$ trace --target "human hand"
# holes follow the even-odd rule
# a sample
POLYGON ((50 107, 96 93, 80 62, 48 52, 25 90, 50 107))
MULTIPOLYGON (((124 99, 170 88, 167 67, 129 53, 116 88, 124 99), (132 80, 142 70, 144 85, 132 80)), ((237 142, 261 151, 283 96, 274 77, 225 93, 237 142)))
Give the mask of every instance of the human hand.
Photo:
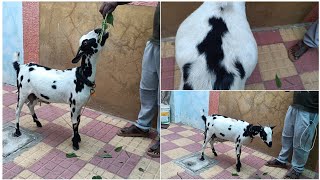
POLYGON ((116 8, 118 4, 117 2, 104 2, 104 4, 103 2, 100 8, 99 11, 102 15, 104 19, 106 15, 113 12, 116 8))

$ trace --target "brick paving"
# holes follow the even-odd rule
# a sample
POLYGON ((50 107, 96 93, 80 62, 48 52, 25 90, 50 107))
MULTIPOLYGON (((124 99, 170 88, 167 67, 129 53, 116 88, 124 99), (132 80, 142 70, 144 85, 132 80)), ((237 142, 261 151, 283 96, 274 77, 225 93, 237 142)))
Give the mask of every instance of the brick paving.
MULTIPOLYGON (((46 104, 42 103, 41 106, 37 105, 35 109, 37 115, 43 127, 39 129, 33 121, 28 108, 24 106, 21 114, 20 123, 20 127, 39 133, 43 138, 41 142, 26 150, 11 161, 3 164, 3 178, 6 179, 74 179, 90 179, 94 176, 100 175, 102 178, 107 179, 115 178, 120 179, 126 178, 143 179, 160 179, 160 159, 148 157, 146 154, 147 149, 155 142, 156 132, 152 132, 149 138, 131 137, 125 138, 117 136, 116 134, 120 128, 131 125, 125 120, 115 117, 87 108, 84 110, 79 128, 81 139, 80 148, 77 152, 72 149, 72 144, 71 140, 73 132, 71 126, 69 106, 64 104, 46 104), (74 158, 66 158, 66 153, 74 152, 80 157, 74 158), (107 153, 113 156, 111 158, 102 158, 98 156, 107 153), (118 153, 113 149, 120 146, 124 147, 118 153)), ((15 110, 17 98, 16 87, 3 84, 3 125, 10 122, 15 123, 15 110)))
MULTIPOLYGON (((246 83, 245 89, 252 90, 276 90, 278 89, 275 83, 275 75, 277 74, 281 80, 283 85, 281 89, 286 90, 318 90, 319 72, 319 53, 317 48, 309 49, 297 62, 291 62, 288 57, 287 50, 297 42, 302 39, 306 31, 307 27, 302 26, 298 27, 293 26, 288 28, 281 28, 278 30, 271 30, 267 31, 253 32, 255 38, 258 46, 258 63, 252 74, 248 79, 246 83)), ((174 53, 175 55, 174 43, 173 41, 161 42, 161 61, 162 59, 161 68, 161 85, 162 90, 171 90, 179 88, 180 80, 180 70, 175 61, 174 53)))
MULTIPOLYGON (((242 164, 241 171, 237 173, 235 165, 236 163, 236 156, 234 148, 234 143, 228 141, 221 143, 222 142, 215 143, 215 149, 218 155, 219 156, 214 156, 209 147, 209 144, 204 153, 208 156, 208 158, 215 158, 219 163, 210 168, 201 172, 197 175, 191 174, 183 168, 174 162, 174 160, 200 151, 202 147, 203 139, 203 132, 199 130, 180 124, 171 123, 168 129, 162 129, 160 134, 166 134, 161 136, 161 175, 162 179, 199 179, 203 178, 210 179, 282 179, 287 171, 286 169, 277 168, 265 166, 266 161, 275 158, 250 148, 245 146, 242 147, 241 162, 242 164), (188 134, 184 132, 195 132, 187 138, 180 135, 182 134, 188 134), (239 176, 232 176, 234 172, 239 176)), ((318 173, 306 169, 303 173, 301 178, 306 179, 318 179, 319 175, 318 173)))

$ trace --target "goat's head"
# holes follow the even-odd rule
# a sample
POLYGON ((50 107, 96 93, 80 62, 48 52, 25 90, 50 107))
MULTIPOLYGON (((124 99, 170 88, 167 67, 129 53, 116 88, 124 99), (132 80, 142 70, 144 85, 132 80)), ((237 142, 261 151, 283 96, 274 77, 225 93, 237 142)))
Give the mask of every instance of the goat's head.
POLYGON ((79 41, 79 48, 77 53, 75 57, 72 61, 72 63, 78 63, 80 59, 84 56, 91 56, 98 53, 102 48, 105 44, 106 40, 109 36, 109 34, 108 32, 103 34, 102 37, 101 43, 100 44, 99 38, 100 32, 101 34, 102 29, 99 28, 91 31, 81 37, 79 41))
POLYGON ((261 126, 260 135, 261 139, 265 142, 265 145, 266 143, 268 147, 272 147, 272 137, 273 131, 272 131, 275 126, 270 127, 266 126, 261 126))

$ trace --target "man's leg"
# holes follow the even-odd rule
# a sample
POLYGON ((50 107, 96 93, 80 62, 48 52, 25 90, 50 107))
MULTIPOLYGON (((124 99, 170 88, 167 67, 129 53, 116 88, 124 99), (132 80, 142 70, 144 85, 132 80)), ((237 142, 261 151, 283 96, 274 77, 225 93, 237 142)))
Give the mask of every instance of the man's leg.
POLYGON ((141 108, 139 113, 137 122, 134 124, 139 128, 145 130, 149 130, 151 126, 151 122, 158 108, 159 90, 159 71, 160 55, 159 46, 152 43, 148 42, 146 47, 142 64, 142 75, 140 83, 140 94, 141 108))
POLYGON ((295 131, 293 145, 292 166, 293 170, 301 174, 303 171, 309 155, 310 150, 313 144, 315 132, 315 130, 318 124, 318 114, 314 113, 310 113, 305 111, 301 111, 297 114, 297 118, 296 125, 294 131, 295 131))
POLYGON ((319 41, 318 32, 318 21, 314 23, 313 23, 306 33, 304 37, 303 42, 309 47, 314 48, 318 48, 319 41))
POLYGON ((277 159, 279 162, 284 163, 288 163, 288 159, 290 154, 292 153, 293 143, 294 131, 295 123, 296 119, 297 109, 290 106, 288 109, 285 120, 284 127, 282 133, 282 148, 277 159))
MULTIPOLYGON (((142 63, 142 70, 140 84, 140 96, 141 108, 139 113, 137 122, 133 126, 123 128, 116 134, 120 136, 131 137, 145 137, 149 136, 148 132, 151 127, 151 122, 157 109, 157 97, 159 83, 159 79, 156 68, 155 62, 155 58, 160 55, 159 52, 159 48, 155 47, 151 42, 147 42, 144 52, 142 63)), ((159 61, 159 56, 158 59, 159 61)))
POLYGON ((283 168, 287 168, 286 163, 288 163, 288 159, 290 154, 291 154, 293 145, 294 125, 294 123, 296 119, 296 114, 297 110, 291 106, 290 105, 286 114, 284 125, 282 133, 282 148, 279 154, 278 158, 268 161, 267 160, 266 166, 277 167, 283 168))

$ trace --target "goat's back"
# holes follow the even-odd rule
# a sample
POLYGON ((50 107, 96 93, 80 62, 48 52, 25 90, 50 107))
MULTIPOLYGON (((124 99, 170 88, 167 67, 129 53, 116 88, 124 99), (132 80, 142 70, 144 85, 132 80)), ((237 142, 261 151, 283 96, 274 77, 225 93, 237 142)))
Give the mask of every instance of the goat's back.
POLYGON ((187 18, 183 21, 178 30, 176 36, 176 60, 182 74, 181 87, 182 89, 184 84, 188 83, 192 89, 244 89, 244 85, 246 80, 251 74, 257 63, 257 48, 255 40, 253 36, 246 18, 244 2, 229 2, 225 3, 213 2, 205 2, 187 18), (225 83, 226 79, 230 78, 229 82, 225 83))

